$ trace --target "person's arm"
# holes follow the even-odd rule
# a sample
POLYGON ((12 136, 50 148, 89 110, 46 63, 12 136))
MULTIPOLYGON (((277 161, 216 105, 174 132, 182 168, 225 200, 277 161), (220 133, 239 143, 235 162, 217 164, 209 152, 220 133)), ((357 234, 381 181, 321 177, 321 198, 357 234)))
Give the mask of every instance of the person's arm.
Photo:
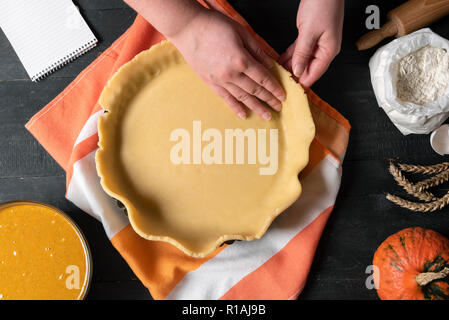
POLYGON ((341 44, 344 12, 344 0, 302 0, 298 8, 297 19, 298 36, 296 40, 279 59, 279 63, 292 71, 303 86, 309 87, 322 76, 329 66, 334 57, 339 53, 341 44))
POLYGON ((207 10, 196 1, 188 0, 123 0, 161 32, 165 37, 169 38, 181 32, 199 14, 207 10))
POLYGON ((246 29, 224 15, 214 10, 210 10, 203 7, 194 0, 124 0, 178 48, 186 61, 200 77, 204 81, 229 104, 233 111, 242 118, 246 117, 245 105, 266 120, 271 119, 271 113, 263 101, 278 112, 281 107, 281 101, 285 99, 285 92, 271 73, 267 70, 273 63, 272 59, 268 56, 246 29))

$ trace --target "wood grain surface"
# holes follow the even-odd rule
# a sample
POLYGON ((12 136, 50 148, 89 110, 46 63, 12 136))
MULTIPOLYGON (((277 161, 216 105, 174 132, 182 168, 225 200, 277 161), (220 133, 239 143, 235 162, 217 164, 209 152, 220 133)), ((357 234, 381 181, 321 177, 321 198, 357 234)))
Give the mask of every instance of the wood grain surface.
MULTIPOLYGON (((337 109, 351 122, 352 130, 343 170, 342 184, 335 208, 328 222, 318 248, 308 281, 300 299, 377 299, 376 291, 365 288, 366 267, 371 264, 373 254, 379 244, 389 235, 405 227, 418 226, 430 228, 449 236, 449 208, 434 213, 420 214, 398 208, 385 199, 385 193, 390 192, 405 195, 394 183, 387 170, 388 159, 395 158, 407 163, 430 164, 447 161, 447 157, 439 156, 431 150, 428 135, 416 135, 404 136, 396 129, 376 103, 369 77, 368 62, 376 48, 361 52, 356 51, 354 43, 365 31, 365 7, 376 3, 381 9, 382 21, 385 21, 386 13, 403 1, 346 0, 343 43, 341 52, 328 71, 313 87, 317 94, 337 109)), ((65 199, 65 173, 23 126, 31 116, 48 103, 121 34, 130 26, 136 14, 120 0, 74 0, 99 40, 99 46, 38 83, 31 82, 4 34, 0 31, 0 202, 17 199, 26 199, 42 201, 55 205, 69 214, 80 226, 87 238, 92 250, 94 269, 93 282, 87 299, 152 299, 148 292, 109 242, 100 223, 83 212, 65 199)), ((282 52, 296 37, 295 19, 298 0, 231 0, 230 2, 248 21, 277 51, 282 52)), ((430 27, 444 37, 449 38, 449 18, 444 18, 430 27)), ((447 185, 442 185, 441 192, 447 191, 447 185)))

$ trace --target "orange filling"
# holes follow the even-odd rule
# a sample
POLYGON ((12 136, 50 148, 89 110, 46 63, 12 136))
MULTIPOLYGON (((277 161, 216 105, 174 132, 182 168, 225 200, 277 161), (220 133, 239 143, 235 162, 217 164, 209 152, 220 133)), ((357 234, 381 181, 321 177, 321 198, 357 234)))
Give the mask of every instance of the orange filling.
POLYGON ((68 218, 55 209, 38 203, 18 202, 0 205, 0 299, 81 299, 84 295, 87 287, 89 267, 87 249, 82 237, 77 229, 68 218))

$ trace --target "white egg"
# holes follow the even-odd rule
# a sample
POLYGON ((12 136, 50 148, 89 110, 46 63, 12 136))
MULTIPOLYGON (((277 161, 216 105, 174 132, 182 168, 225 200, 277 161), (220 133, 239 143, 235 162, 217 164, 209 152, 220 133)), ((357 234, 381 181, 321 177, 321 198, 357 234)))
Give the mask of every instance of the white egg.
POLYGON ((430 142, 432 147, 434 151, 441 155, 449 154, 449 124, 445 124, 433 131, 430 137, 430 142))

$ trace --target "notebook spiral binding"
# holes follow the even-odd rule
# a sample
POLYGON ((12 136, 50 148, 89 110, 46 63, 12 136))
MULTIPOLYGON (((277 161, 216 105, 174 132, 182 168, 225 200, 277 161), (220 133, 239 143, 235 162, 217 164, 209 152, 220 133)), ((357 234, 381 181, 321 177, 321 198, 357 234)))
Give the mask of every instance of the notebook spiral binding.
POLYGON ((31 77, 31 79, 34 83, 41 80, 50 74, 59 69, 63 66, 74 60, 78 57, 82 55, 97 45, 98 41, 99 40, 95 39, 88 42, 69 54, 58 60, 54 63, 47 67, 43 70, 31 77))

